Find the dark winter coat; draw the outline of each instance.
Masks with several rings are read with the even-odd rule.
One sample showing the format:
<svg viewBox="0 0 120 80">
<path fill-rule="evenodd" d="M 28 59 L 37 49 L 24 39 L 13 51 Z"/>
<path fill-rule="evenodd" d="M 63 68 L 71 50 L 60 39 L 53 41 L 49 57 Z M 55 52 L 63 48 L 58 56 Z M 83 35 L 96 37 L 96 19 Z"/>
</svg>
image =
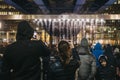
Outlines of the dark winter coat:
<svg viewBox="0 0 120 80">
<path fill-rule="evenodd" d="M 92 79 L 94 76 L 96 72 L 96 62 L 94 57 L 90 54 L 89 55 L 87 54 L 79 54 L 80 58 L 81 64 L 79 68 L 79 76 L 78 74 L 79 78 L 78 80 L 92 80 Z"/>
<path fill-rule="evenodd" d="M 40 59 L 38 58 L 43 57 L 49 56 L 50 52 L 46 45 L 41 41 L 31 41 L 31 39 L 33 35 L 34 30 L 33 29 L 29 24 L 27 21 L 23 21 L 18 24 L 16 39 L 17 41 L 7 46 L 3 57 L 3 63 L 2 72 L 4 76 L 3 75 L 3 79 L 0 79 L 1 80 L 41 80 L 41 76 Z"/>
<path fill-rule="evenodd" d="M 115 80 L 115 77 L 116 71 L 115 67 L 111 65 L 112 66 L 109 65 L 105 67 L 99 66 L 97 72 L 97 76 L 98 74 L 97 80 Z"/>
<path fill-rule="evenodd" d="M 108 58 L 108 63 L 111 65 L 116 66 L 116 62 L 114 57 L 113 52 L 112 46 L 108 44 L 105 48 L 104 56 L 105 54 Z"/>
<path fill-rule="evenodd" d="M 120 53 L 118 53 L 114 55 L 116 63 L 116 66 L 119 67 L 120 70 Z"/>
<path fill-rule="evenodd" d="M 3 75 L 2 74 L 2 66 L 3 62 L 1 54 L 0 57 L 0 78 L 1 80 Z"/>
<path fill-rule="evenodd" d="M 81 41 L 81 45 L 78 46 L 76 50 L 78 52 L 80 59 L 81 64 L 79 68 L 78 76 L 78 80 L 93 80 L 94 76 L 96 72 L 96 61 L 94 56 L 90 53 L 89 46 L 88 42 L 86 38 L 83 38 Z"/>
<path fill-rule="evenodd" d="M 56 58 L 52 57 L 52 61 L 51 59 L 50 62 L 49 75 L 48 80 L 75 80 L 75 73 L 78 67 L 79 67 L 79 63 L 77 59 L 71 59 L 70 63 L 68 65 L 64 66 L 63 65 L 59 57 L 54 57 Z"/>
<path fill-rule="evenodd" d="M 11 75 L 8 80 L 11 80 L 9 79 L 14 80 L 40 80 L 41 71 L 40 66 L 40 62 L 39 58 L 43 56 L 44 57 L 49 55 L 50 53 L 46 46 L 44 45 L 43 44 L 41 41 L 19 41 L 17 42 L 16 42 L 8 46 L 5 53 L 4 58 L 3 56 L 4 61 L 3 68 L 3 72 L 9 72 L 9 75 Z M 12 70 L 12 72 L 9 71 Z M 5 77 L 7 77 L 6 74 Z"/>
</svg>

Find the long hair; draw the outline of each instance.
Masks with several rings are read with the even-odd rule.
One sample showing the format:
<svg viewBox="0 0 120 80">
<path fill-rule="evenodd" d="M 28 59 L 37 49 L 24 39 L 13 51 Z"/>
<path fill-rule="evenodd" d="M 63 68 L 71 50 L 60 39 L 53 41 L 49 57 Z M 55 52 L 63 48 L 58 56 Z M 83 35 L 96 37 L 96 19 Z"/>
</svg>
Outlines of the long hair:
<svg viewBox="0 0 120 80">
<path fill-rule="evenodd" d="M 64 66 L 68 64 L 69 64 L 71 55 L 71 51 L 70 44 L 66 41 L 60 41 L 59 45 L 58 43 L 58 48 L 60 57 L 62 60 Z"/>
</svg>

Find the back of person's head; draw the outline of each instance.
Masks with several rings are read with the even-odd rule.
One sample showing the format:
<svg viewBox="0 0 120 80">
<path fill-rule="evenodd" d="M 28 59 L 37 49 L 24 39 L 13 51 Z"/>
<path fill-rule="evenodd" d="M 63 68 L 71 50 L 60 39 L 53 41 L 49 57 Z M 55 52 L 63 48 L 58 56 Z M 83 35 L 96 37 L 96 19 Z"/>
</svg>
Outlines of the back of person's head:
<svg viewBox="0 0 120 80">
<path fill-rule="evenodd" d="M 66 41 L 60 41 L 58 45 L 58 49 L 60 53 L 62 53 L 67 52 L 70 48 L 70 44 Z"/>
<path fill-rule="evenodd" d="M 60 41 L 58 45 L 59 55 L 62 57 L 64 64 L 68 64 L 70 60 L 71 52 L 70 44 L 66 41 Z"/>
<path fill-rule="evenodd" d="M 89 47 L 89 44 L 87 39 L 86 38 L 82 38 L 80 45 L 84 47 Z"/>
<path fill-rule="evenodd" d="M 33 36 L 34 30 L 27 21 L 21 21 L 18 25 L 17 29 L 16 40 L 30 40 Z"/>
<path fill-rule="evenodd" d="M 104 54 L 110 57 L 110 56 L 113 57 L 113 49 L 111 45 L 109 44 L 107 44 L 104 50 Z"/>
<path fill-rule="evenodd" d="M 84 54 L 89 54 L 89 44 L 87 39 L 86 38 L 82 38 L 80 45 L 78 45 L 76 49 L 79 54 L 81 53 Z"/>
<path fill-rule="evenodd" d="M 88 48 L 83 46 L 80 46 L 80 45 L 76 47 L 76 50 L 78 54 L 90 54 L 90 52 Z"/>
<path fill-rule="evenodd" d="M 95 50 L 102 50 L 102 46 L 98 41 L 94 47 Z"/>
</svg>

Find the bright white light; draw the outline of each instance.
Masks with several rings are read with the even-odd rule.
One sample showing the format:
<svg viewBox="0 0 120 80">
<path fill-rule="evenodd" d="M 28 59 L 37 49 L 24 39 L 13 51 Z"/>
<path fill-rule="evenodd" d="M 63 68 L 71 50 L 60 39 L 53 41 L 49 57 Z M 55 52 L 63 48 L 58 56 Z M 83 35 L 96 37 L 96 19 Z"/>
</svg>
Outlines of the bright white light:
<svg viewBox="0 0 120 80">
<path fill-rule="evenodd" d="M 66 19 L 69 21 L 70 21 L 70 19 Z"/>
<path fill-rule="evenodd" d="M 101 22 L 104 22 L 104 19 L 101 19 Z"/>
<path fill-rule="evenodd" d="M 80 19 L 83 21 L 84 21 L 84 19 Z"/>
<path fill-rule="evenodd" d="M 3 42 L 7 42 L 7 39 L 5 38 L 4 37 Z"/>
<path fill-rule="evenodd" d="M 12 15 L 12 12 L 8 12 L 9 15 Z"/>
<path fill-rule="evenodd" d="M 37 19 L 35 19 L 34 18 L 33 23 L 36 23 L 37 21 Z"/>
<path fill-rule="evenodd" d="M 80 19 L 77 19 L 78 22 Z"/>
<path fill-rule="evenodd" d="M 88 22 L 90 22 L 90 20 L 88 19 L 85 20 Z"/>
<path fill-rule="evenodd" d="M 37 32 L 34 32 L 34 35 L 37 35 Z"/>
<path fill-rule="evenodd" d="M 109 34 L 111 31 L 108 31 Z"/>
<path fill-rule="evenodd" d="M 103 19 L 101 19 L 101 27 L 105 22 L 105 20 Z"/>
<path fill-rule="evenodd" d="M 99 43 L 103 44 L 103 40 L 101 39 L 100 38 Z"/>
<path fill-rule="evenodd" d="M 34 31 L 33 38 L 37 38 L 37 33 L 38 32 Z"/>
<path fill-rule="evenodd" d="M 114 30 L 117 30 L 115 27 Z"/>
<path fill-rule="evenodd" d="M 36 30 L 39 30 L 39 27 L 36 27 Z"/>
<path fill-rule="evenodd" d="M 42 21 L 42 19 L 39 19 L 39 21 Z"/>
<path fill-rule="evenodd" d="M 72 19 L 72 21 L 75 21 L 75 19 Z"/>
<path fill-rule="evenodd" d="M 100 19 L 96 19 L 96 22 L 100 21 L 98 20 Z"/>
<path fill-rule="evenodd" d="M 13 34 L 15 31 L 16 30 L 12 30 Z"/>
<path fill-rule="evenodd" d="M 47 21 L 47 19 L 44 19 L 44 21 Z"/>
<path fill-rule="evenodd" d="M 53 21 L 56 21 L 56 19 L 53 19 Z"/>
<path fill-rule="evenodd" d="M 53 20 L 49 19 L 47 20 L 51 22 Z"/>
<path fill-rule="evenodd" d="M 37 19 L 33 20 L 36 21 L 37 21 Z"/>
<path fill-rule="evenodd" d="M 58 21 L 61 21 L 61 19 L 58 19 Z"/>
<path fill-rule="evenodd" d="M 61 20 L 65 21 L 67 19 L 64 18 Z"/>
</svg>

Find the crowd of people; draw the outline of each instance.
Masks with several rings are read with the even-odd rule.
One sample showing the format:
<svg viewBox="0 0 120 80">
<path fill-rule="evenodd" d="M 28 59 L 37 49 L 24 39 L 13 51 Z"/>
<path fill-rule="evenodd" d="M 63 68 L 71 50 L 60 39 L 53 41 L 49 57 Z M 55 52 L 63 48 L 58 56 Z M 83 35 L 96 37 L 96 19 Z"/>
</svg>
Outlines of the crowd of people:
<svg viewBox="0 0 120 80">
<path fill-rule="evenodd" d="M 91 47 L 88 42 L 87 38 L 82 38 L 81 42 L 73 48 L 72 48 L 70 43 L 64 40 L 60 41 L 57 46 L 53 45 L 49 48 L 45 43 L 40 40 L 30 40 L 33 36 L 34 30 L 27 21 L 22 21 L 18 24 L 16 38 L 16 42 L 13 43 L 8 45 L 3 48 L 0 49 L 0 52 L 3 53 L 3 56 L 0 55 L 0 80 L 120 80 L 120 50 L 119 52 L 120 47 L 118 46 L 112 46 L 109 44 L 102 46 L 98 41 L 95 46 Z"/>
</svg>

